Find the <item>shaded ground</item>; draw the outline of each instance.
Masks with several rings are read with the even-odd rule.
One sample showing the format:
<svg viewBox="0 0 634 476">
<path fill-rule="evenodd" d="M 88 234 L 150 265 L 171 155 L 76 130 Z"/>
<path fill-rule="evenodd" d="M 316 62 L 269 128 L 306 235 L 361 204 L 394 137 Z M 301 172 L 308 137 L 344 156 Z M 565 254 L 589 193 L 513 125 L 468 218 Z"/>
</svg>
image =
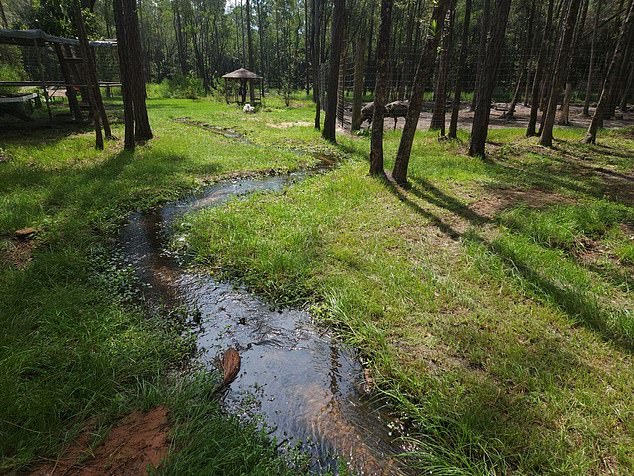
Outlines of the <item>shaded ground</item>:
<svg viewBox="0 0 634 476">
<path fill-rule="evenodd" d="M 507 128 L 512 127 L 523 128 L 527 127 L 530 114 L 530 108 L 518 103 L 513 119 L 509 120 L 503 116 L 509 105 L 497 102 L 491 110 L 490 123 L 490 128 Z M 570 106 L 569 126 L 587 128 L 592 118 L 591 116 L 583 116 L 583 106 Z M 616 118 L 605 121 L 605 128 L 625 127 L 634 125 L 634 111 L 629 111 L 625 113 L 618 113 Z M 463 103 L 459 115 L 458 128 L 470 130 L 474 114 L 467 103 Z M 431 122 L 433 103 L 426 102 L 420 116 L 418 126 L 418 130 L 428 130 Z M 349 130 L 351 122 L 351 109 L 347 107 L 344 119 L 345 128 Z M 385 130 L 394 130 L 394 119 L 385 118 Z M 396 129 L 402 129 L 405 123 L 405 118 L 397 118 Z M 449 108 L 446 118 L 448 127 L 451 112 Z M 369 127 L 367 121 L 363 127 Z M 594 109 L 589 109 L 591 115 Z"/>
<path fill-rule="evenodd" d="M 146 476 L 149 470 L 158 468 L 162 460 L 167 454 L 169 446 L 168 437 L 169 428 L 167 407 L 159 406 L 147 412 L 136 411 L 123 419 L 109 431 L 104 440 L 93 445 L 94 434 L 89 430 L 84 431 L 63 454 L 60 458 L 36 469 L 29 474 L 33 476 Z"/>
</svg>

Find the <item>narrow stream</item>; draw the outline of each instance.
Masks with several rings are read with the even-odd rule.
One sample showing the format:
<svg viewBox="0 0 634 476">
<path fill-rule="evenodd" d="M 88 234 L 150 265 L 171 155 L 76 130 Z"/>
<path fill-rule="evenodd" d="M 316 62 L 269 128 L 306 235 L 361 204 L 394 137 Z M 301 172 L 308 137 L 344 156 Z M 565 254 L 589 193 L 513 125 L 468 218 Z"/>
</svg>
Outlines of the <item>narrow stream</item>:
<svg viewBox="0 0 634 476">
<path fill-rule="evenodd" d="M 239 376 L 231 385 L 225 397 L 226 409 L 243 417 L 259 417 L 279 441 L 293 445 L 298 444 L 311 455 L 312 469 L 318 472 L 337 471 L 337 461 L 341 457 L 356 474 L 373 475 L 402 475 L 396 456 L 401 450 L 390 433 L 390 420 L 364 392 L 363 370 L 354 353 L 333 340 L 325 331 L 314 324 L 306 311 L 292 309 L 271 309 L 270 305 L 243 289 L 215 280 L 207 274 L 186 271 L 166 251 L 170 230 L 176 219 L 191 211 L 221 205 L 233 197 L 260 191 L 277 191 L 309 174 L 305 172 L 281 176 L 242 179 L 214 184 L 195 197 L 168 204 L 151 212 L 134 214 L 120 234 L 125 261 L 133 265 L 144 286 L 144 294 L 149 301 L 184 306 L 200 319 L 200 331 L 197 339 L 202 361 L 212 369 L 218 355 L 229 347 L 235 347 L 241 355 L 242 363 Z"/>
</svg>

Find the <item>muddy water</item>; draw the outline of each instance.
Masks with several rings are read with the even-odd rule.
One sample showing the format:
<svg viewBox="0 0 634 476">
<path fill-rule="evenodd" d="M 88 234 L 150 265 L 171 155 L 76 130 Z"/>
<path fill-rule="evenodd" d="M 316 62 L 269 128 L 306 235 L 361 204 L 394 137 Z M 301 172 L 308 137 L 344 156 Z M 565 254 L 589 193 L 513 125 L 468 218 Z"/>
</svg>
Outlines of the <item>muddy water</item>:
<svg viewBox="0 0 634 476">
<path fill-rule="evenodd" d="M 338 458 L 343 459 L 357 474 L 378 475 L 403 474 L 396 461 L 396 454 L 401 451 L 388 430 L 389 421 L 377 405 L 364 394 L 363 371 L 354 353 L 340 345 L 314 323 L 306 311 L 290 309 L 275 309 L 247 291 L 215 280 L 206 274 L 190 272 L 180 268 L 176 260 L 166 253 L 165 247 L 171 225 L 186 212 L 220 205 L 233 197 L 263 190 L 278 191 L 293 181 L 300 180 L 305 173 L 255 179 L 245 179 L 215 184 L 196 197 L 167 205 L 151 213 L 133 215 L 122 231 L 121 241 L 126 260 L 134 266 L 145 288 L 144 292 L 149 301 L 186 306 L 199 323 L 198 344 L 201 358 L 206 365 L 213 368 L 217 356 L 229 347 L 236 347 L 242 358 L 241 372 L 224 397 L 227 408 L 238 415 L 260 418 L 278 440 L 292 446 L 299 444 L 311 455 L 312 469 L 321 472 L 329 469 L 336 472 Z"/>
</svg>

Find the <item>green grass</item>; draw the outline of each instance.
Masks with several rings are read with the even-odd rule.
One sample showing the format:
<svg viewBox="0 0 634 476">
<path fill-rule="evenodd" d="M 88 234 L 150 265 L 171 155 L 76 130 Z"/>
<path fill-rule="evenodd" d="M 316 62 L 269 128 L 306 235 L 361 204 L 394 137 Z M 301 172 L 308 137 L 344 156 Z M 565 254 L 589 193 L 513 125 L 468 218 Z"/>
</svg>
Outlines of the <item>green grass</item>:
<svg viewBox="0 0 634 476">
<path fill-rule="evenodd" d="M 148 315 L 135 304 L 136 288 L 131 270 L 120 265 L 113 248 L 117 232 L 128 213 L 174 199 L 208 181 L 240 174 L 282 171 L 313 165 L 318 154 L 336 154 L 347 157 L 333 173 L 313 177 L 280 193 L 261 194 L 189 216 L 180 233 L 187 234 L 190 258 L 202 267 L 211 264 L 271 300 L 292 305 L 306 304 L 365 355 L 380 389 L 410 422 L 416 449 L 407 457 L 411 467 L 437 474 L 626 474 L 634 472 L 634 382 L 631 278 L 633 274 L 631 186 L 634 146 L 631 130 L 601 132 L 598 146 L 580 145 L 581 129 L 556 129 L 556 150 L 543 149 L 517 129 L 491 130 L 490 159 L 483 161 L 465 156 L 467 135 L 461 131 L 460 142 L 438 142 L 434 133 L 417 133 L 410 170 L 411 188 L 403 190 L 367 176 L 368 137 L 342 137 L 338 149 L 323 143 L 312 127 L 312 107 L 298 94 L 287 109 L 280 98 L 269 98 L 259 114 L 245 116 L 238 107 L 207 100 L 149 100 L 149 109 L 156 138 L 132 154 L 122 152 L 120 141 L 109 143 L 103 152 L 94 151 L 91 131 L 67 127 L 7 131 L 0 139 L 1 154 L 10 160 L 0 163 L 0 313 L 3 331 L 0 341 L 0 471 L 20 471 L 42 459 L 54 457 L 89 417 L 97 416 L 103 428 L 133 409 L 166 403 L 171 409 L 173 449 L 162 471 L 167 474 L 295 474 L 307 471 L 303 458 L 292 452 L 283 461 L 263 434 L 222 414 L 209 394 L 215 375 L 173 376 L 193 349 L 179 312 Z M 29 225 L 40 229 L 31 261 L 18 268 L 11 262 L 12 232 Z M 244 144 L 205 129 L 205 124 L 235 129 L 250 141 Z M 389 169 L 399 140 L 399 131 L 385 134 Z"/>
<path fill-rule="evenodd" d="M 212 265 L 273 301 L 293 304 L 312 303 L 316 312 L 339 329 L 343 337 L 363 351 L 383 391 L 410 417 L 417 448 L 410 456 L 410 465 L 439 474 L 627 474 L 634 471 L 634 368 L 631 355 L 634 347 L 634 303 L 629 288 L 632 267 L 628 264 L 633 207 L 626 199 L 633 169 L 634 142 L 622 134 L 603 132 L 600 146 L 581 146 L 582 130 L 557 129 L 557 150 L 542 149 L 518 130 L 492 130 L 492 155 L 486 162 L 466 157 L 463 143 L 437 143 L 434 134 L 417 133 L 410 173 L 411 189 L 402 190 L 367 176 L 367 138 L 341 138 L 341 146 L 351 157 L 333 173 L 312 178 L 279 194 L 263 194 L 190 215 L 182 230 L 188 239 L 191 256 L 200 266 Z M 394 157 L 399 132 L 387 134 L 386 156 Z M 517 189 L 524 192 L 520 199 L 502 201 Z M 532 190 L 550 199 L 533 201 Z"/>
<path fill-rule="evenodd" d="M 278 146 L 240 145 L 231 140 L 173 120 L 186 115 L 223 125 L 242 123 L 243 115 L 240 109 L 211 101 L 151 100 L 148 107 L 156 138 L 132 153 L 122 152 L 121 141 L 110 142 L 102 153 L 94 149 L 94 133 L 70 125 L 50 129 L 45 121 L 36 121 L 24 129 L 7 129 L 0 139 L 0 150 L 10 160 L 0 163 L 0 316 L 3 330 L 0 345 L 0 471 L 21 470 L 43 458 L 54 458 L 64 443 L 71 441 L 84 420 L 95 415 L 122 415 L 127 408 L 112 412 L 118 401 L 131 401 L 140 384 L 160 386 L 166 376 L 188 356 L 192 348 L 180 320 L 171 315 L 146 316 L 133 300 L 135 293 L 133 273 L 118 262 L 114 249 L 117 231 L 128 213 L 175 198 L 205 182 L 238 173 L 267 173 L 304 167 L 315 162 L 311 154 L 288 150 L 277 136 Z M 213 425 L 230 427 L 234 445 L 240 439 L 257 454 L 264 440 L 250 429 L 240 432 L 235 422 L 226 423 L 218 413 L 203 406 L 190 415 L 193 427 L 175 432 L 175 447 L 191 448 L 189 441 L 200 428 L 198 446 Z M 12 236 L 15 230 L 26 227 L 39 228 L 31 261 L 18 268 L 14 265 Z M 294 109 L 286 109 L 274 98 L 269 100 L 268 112 L 259 113 L 257 119 L 275 124 L 297 115 Z M 243 474 L 266 474 L 267 465 L 279 466 L 273 451 L 265 451 L 260 462 L 253 457 L 242 462 Z M 200 457 L 190 464 L 200 464 L 205 475 L 213 472 Z M 235 464 L 235 455 L 216 464 Z M 115 135 L 123 137 L 122 127 L 115 124 Z M 182 411 L 173 417 L 178 421 L 188 417 Z M 170 464 L 177 468 L 180 460 L 174 457 Z"/>
</svg>

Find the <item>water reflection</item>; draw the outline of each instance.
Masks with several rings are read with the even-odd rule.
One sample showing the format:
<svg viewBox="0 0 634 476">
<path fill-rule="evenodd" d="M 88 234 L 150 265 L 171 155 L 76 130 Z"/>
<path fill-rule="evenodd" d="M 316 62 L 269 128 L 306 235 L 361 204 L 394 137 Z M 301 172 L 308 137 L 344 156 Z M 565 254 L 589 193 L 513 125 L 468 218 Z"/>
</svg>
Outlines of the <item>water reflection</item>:
<svg viewBox="0 0 634 476">
<path fill-rule="evenodd" d="M 241 372 L 227 392 L 225 402 L 228 409 L 236 414 L 261 417 L 278 440 L 292 444 L 300 443 L 312 456 L 313 469 L 320 471 L 328 469 L 336 471 L 337 457 L 344 457 L 352 469 L 361 474 L 376 475 L 401 474 L 395 456 L 399 449 L 390 436 L 385 416 L 363 393 L 363 371 L 354 353 L 338 345 L 330 336 L 313 324 L 308 313 L 293 309 L 275 310 L 254 295 L 226 283 L 216 282 L 209 275 L 186 272 L 164 250 L 167 232 L 176 219 L 186 212 L 219 205 L 234 196 L 262 190 L 278 190 L 303 175 L 288 175 L 215 184 L 199 196 L 167 205 L 153 213 L 133 215 L 122 231 L 121 240 L 125 258 L 133 265 L 144 286 L 145 297 L 152 301 L 185 306 L 200 319 L 199 348 L 202 361 L 211 367 L 215 365 L 216 356 L 229 347 L 235 347 L 242 356 Z"/>
</svg>

